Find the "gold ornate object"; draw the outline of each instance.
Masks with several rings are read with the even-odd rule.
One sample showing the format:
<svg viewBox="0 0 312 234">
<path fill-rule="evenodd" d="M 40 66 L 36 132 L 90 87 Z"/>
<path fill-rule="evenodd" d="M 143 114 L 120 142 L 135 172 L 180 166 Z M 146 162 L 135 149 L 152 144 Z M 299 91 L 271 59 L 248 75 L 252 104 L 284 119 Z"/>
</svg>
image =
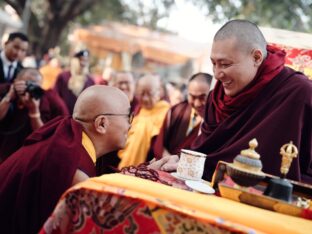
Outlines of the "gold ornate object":
<svg viewBox="0 0 312 234">
<path fill-rule="evenodd" d="M 293 159 L 294 158 L 296 158 L 298 154 L 298 150 L 296 146 L 294 145 L 292 141 L 289 142 L 291 143 L 285 144 L 283 145 L 280 150 L 280 154 L 282 155 L 282 161 L 281 168 L 280 170 L 283 177 L 287 177 L 286 176 L 288 172 Z"/>
<path fill-rule="evenodd" d="M 249 143 L 249 147 L 251 148 L 244 150 L 241 151 L 241 155 L 256 159 L 259 159 L 260 157 L 260 156 L 255 150 L 255 149 L 258 145 L 258 143 L 256 139 L 254 137 Z"/>
<path fill-rule="evenodd" d="M 258 145 L 257 139 L 252 139 L 249 143 L 249 149 L 242 150 L 239 155 L 235 156 L 233 163 L 227 164 L 227 173 L 236 184 L 247 187 L 256 185 L 259 182 L 266 176 L 262 171 L 262 164 L 260 159 L 260 155 L 254 150 Z"/>
</svg>

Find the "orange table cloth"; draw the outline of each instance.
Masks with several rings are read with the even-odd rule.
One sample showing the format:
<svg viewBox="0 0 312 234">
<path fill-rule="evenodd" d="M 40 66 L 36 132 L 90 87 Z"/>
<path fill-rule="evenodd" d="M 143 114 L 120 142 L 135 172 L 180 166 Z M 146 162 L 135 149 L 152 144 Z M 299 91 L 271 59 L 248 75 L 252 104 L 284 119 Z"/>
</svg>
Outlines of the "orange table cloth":
<svg viewBox="0 0 312 234">
<path fill-rule="evenodd" d="M 285 215 L 262 209 L 243 204 L 220 197 L 192 192 L 172 187 L 132 176 L 120 174 L 110 174 L 90 179 L 71 188 L 63 195 L 53 213 L 44 225 L 40 233 L 165 233 L 309 233 L 312 229 L 312 222 L 304 219 Z"/>
</svg>

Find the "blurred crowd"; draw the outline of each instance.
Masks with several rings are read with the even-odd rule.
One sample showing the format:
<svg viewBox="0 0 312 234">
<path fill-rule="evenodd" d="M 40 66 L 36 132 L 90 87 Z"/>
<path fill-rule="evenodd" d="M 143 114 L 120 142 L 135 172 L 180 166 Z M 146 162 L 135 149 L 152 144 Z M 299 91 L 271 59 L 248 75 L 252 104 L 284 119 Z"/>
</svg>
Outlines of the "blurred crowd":
<svg viewBox="0 0 312 234">
<path fill-rule="evenodd" d="M 0 96 L 1 100 L 0 107 L 0 163 L 22 146 L 24 141 L 31 132 L 42 126 L 48 121 L 60 115 L 71 115 L 76 101 L 80 93 L 88 87 L 98 84 L 116 87 L 126 94 L 131 104 L 131 109 L 134 119 L 129 135 L 134 131 L 143 138 L 139 141 L 135 139 L 134 147 L 129 143 L 125 149 L 119 153 L 120 166 L 136 165 L 143 162 L 152 157 L 153 151 L 153 145 L 161 128 L 167 112 L 169 108 L 183 102 L 188 102 L 194 106 L 197 114 L 196 127 L 200 122 L 200 115 L 195 107 L 203 104 L 210 88 L 211 77 L 205 90 L 199 91 L 198 87 L 193 88 L 194 95 L 188 95 L 188 86 L 187 79 L 182 79 L 180 83 L 170 82 L 156 73 L 137 74 L 130 71 L 111 71 L 108 76 L 91 72 L 90 63 L 92 56 L 87 49 L 76 51 L 68 60 L 65 65 L 58 49 L 50 49 L 39 62 L 35 61 L 34 56 L 26 56 L 29 49 L 29 41 L 26 35 L 18 31 L 10 34 L 1 51 L 1 64 Z M 140 152 L 140 156 L 132 157 L 142 149 L 141 144 L 145 145 L 144 152 Z M 201 100 L 197 99 L 196 92 L 201 92 Z M 149 123 L 154 117 L 153 124 L 144 124 L 144 119 Z M 146 132 L 151 133 L 148 137 Z M 148 126 L 153 128 L 147 130 Z M 130 136 L 128 142 L 132 141 Z M 207 74 L 199 74 L 203 76 Z"/>
</svg>

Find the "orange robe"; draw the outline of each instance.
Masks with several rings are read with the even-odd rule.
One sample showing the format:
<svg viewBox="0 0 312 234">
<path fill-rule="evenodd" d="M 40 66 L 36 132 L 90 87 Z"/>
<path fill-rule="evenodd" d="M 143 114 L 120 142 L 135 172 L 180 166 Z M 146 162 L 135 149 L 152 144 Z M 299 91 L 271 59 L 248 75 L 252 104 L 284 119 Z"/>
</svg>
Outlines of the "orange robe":
<svg viewBox="0 0 312 234">
<path fill-rule="evenodd" d="M 125 149 L 121 150 L 118 154 L 121 159 L 119 166 L 119 168 L 132 165 L 137 165 L 141 163 L 145 162 L 151 143 L 151 139 L 155 136 L 157 136 L 159 132 L 166 114 L 170 107 L 170 105 L 165 101 L 159 101 L 152 109 L 148 109 L 142 108 L 138 114 L 138 115 L 134 117 L 133 122 L 128 134 L 128 138 Z"/>
</svg>

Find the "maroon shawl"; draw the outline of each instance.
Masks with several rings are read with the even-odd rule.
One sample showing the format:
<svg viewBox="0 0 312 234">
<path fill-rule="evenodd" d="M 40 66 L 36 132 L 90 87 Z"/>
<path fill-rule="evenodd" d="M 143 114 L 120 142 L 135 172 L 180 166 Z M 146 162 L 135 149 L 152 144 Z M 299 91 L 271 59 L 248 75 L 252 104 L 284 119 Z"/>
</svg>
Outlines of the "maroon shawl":
<svg viewBox="0 0 312 234">
<path fill-rule="evenodd" d="M 21 109 L 17 108 L 17 103 L 13 102 L 7 114 L 4 119 L 0 121 L 0 163 L 6 159 L 10 155 L 20 148 L 27 136 L 28 136 L 33 132 L 28 115 L 28 109 Z M 67 109 L 64 103 L 58 95 L 52 90 L 47 90 L 44 94 L 41 99 L 39 108 L 41 116 L 42 121 L 45 123 L 54 118 L 60 116 L 68 115 Z"/>
<path fill-rule="evenodd" d="M 218 122 L 215 114 L 216 110 L 212 101 L 213 97 L 210 92 L 206 105 L 205 120 L 201 130 L 201 135 L 197 138 L 192 146 L 193 149 L 208 154 L 205 164 L 204 178 L 209 180 L 219 160 L 232 162 L 234 158 L 243 149 L 248 148 L 248 143 L 252 138 L 256 138 L 259 142 L 259 146 L 256 150 L 260 153 L 264 172 L 276 175 L 280 175 L 281 156 L 279 155 L 280 147 L 291 140 L 298 148 L 299 152 L 299 156 L 293 161 L 287 178 L 312 183 L 312 85 L 312 81 L 303 75 L 289 68 L 285 67 L 275 78 L 270 81 L 248 105 L 236 110 L 221 122 Z"/>
<path fill-rule="evenodd" d="M 162 127 L 158 136 L 157 137 L 153 147 L 154 154 L 157 159 L 161 158 L 165 147 L 171 155 L 179 154 L 181 149 L 186 148 L 190 148 L 191 144 L 198 134 L 199 126 L 195 127 L 187 136 L 186 134 L 188 129 L 192 107 L 188 104 L 187 100 L 172 107 L 168 112 L 166 116 Z"/>
<path fill-rule="evenodd" d="M 56 81 L 56 83 L 54 89 L 63 100 L 65 103 L 67 107 L 70 114 L 72 114 L 75 103 L 77 99 L 77 97 L 72 91 L 68 89 L 68 83 L 71 76 L 71 75 L 70 71 L 65 71 L 61 73 L 60 73 Z M 83 90 L 90 86 L 94 85 L 95 83 L 91 76 L 88 75 L 84 85 Z"/>
<path fill-rule="evenodd" d="M 63 192 L 71 186 L 74 174 L 78 168 L 84 172 L 90 177 L 95 176 L 95 167 L 93 162 L 81 143 L 82 139 L 82 126 L 69 117 L 64 118 L 58 117 L 48 123 L 36 131 L 27 138 L 23 147 L 6 160 L 0 167 L 0 176 L 1 180 L 0 187 L 0 220 L 1 232 L 6 233 L 37 233 L 44 222 L 50 215 Z"/>
</svg>

